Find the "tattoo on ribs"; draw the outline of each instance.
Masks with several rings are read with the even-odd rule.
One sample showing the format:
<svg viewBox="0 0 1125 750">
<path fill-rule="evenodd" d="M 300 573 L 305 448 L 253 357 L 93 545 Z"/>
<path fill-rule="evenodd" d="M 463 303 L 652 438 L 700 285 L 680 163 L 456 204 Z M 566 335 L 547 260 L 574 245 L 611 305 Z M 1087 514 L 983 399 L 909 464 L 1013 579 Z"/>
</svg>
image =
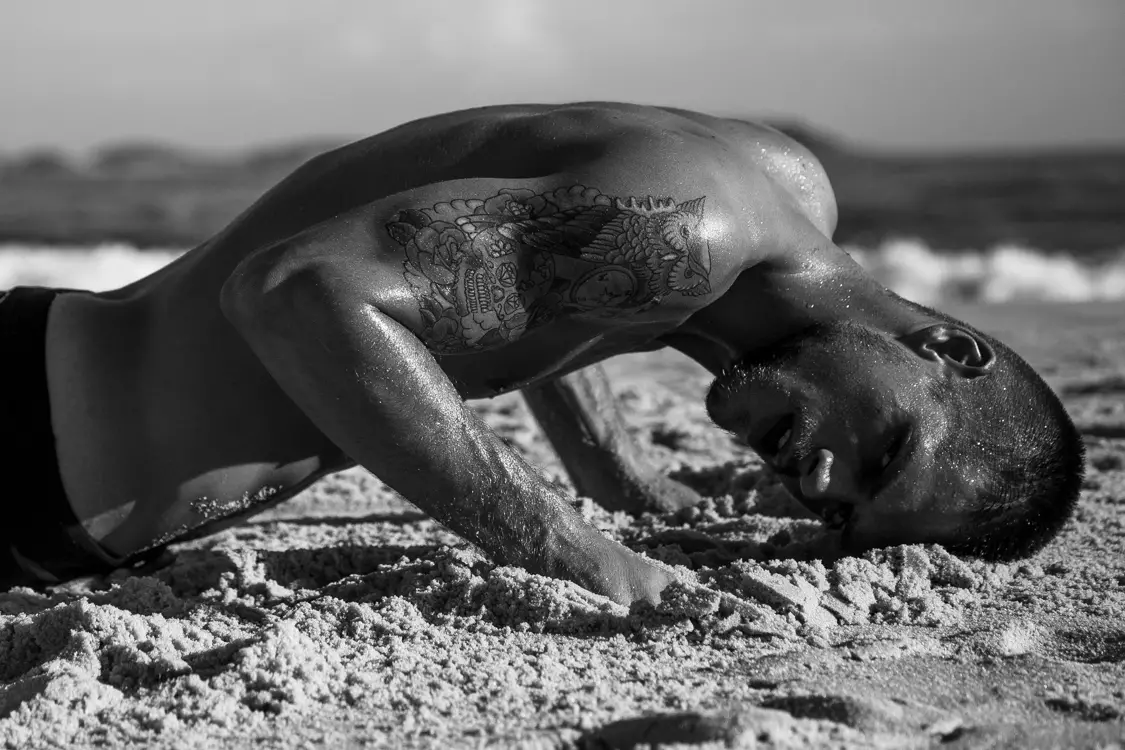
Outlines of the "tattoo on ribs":
<svg viewBox="0 0 1125 750">
<path fill-rule="evenodd" d="M 423 327 L 422 336 L 431 350 L 446 353 L 482 350 L 516 340 L 526 331 L 564 315 L 607 317 L 643 312 L 673 293 L 693 297 L 709 293 L 710 256 L 708 242 L 702 230 L 705 196 L 679 203 L 672 199 L 613 198 L 588 187 L 577 185 L 539 194 L 527 189 L 504 189 L 486 199 L 457 199 L 428 208 L 399 210 L 386 225 L 390 237 L 406 251 L 403 272 L 417 299 Z"/>
</svg>

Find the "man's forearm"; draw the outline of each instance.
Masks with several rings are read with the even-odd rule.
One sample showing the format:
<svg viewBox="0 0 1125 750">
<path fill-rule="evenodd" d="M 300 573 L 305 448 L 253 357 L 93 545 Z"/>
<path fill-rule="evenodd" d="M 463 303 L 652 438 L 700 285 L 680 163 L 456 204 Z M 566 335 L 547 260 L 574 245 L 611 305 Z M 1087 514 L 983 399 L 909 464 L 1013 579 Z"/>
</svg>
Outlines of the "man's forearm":
<svg viewBox="0 0 1125 750">
<path fill-rule="evenodd" d="M 489 429 L 466 405 L 428 350 L 410 331 L 370 304 L 343 301 L 317 280 L 296 278 L 268 292 L 228 307 L 228 316 L 283 389 L 332 441 L 401 494 L 457 533 L 474 542 L 499 561 L 518 564 L 537 572 L 580 578 L 595 574 L 581 568 L 596 567 L 600 535 L 572 509 L 563 496 Z"/>
</svg>

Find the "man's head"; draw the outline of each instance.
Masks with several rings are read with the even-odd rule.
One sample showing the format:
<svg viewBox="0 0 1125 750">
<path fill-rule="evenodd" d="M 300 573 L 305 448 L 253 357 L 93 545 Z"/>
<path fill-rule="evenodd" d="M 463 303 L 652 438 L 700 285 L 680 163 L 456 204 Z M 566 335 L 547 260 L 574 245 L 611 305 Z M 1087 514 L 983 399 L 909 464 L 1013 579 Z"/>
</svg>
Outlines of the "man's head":
<svg viewBox="0 0 1125 750">
<path fill-rule="evenodd" d="M 1084 451 L 1081 439 L 1056 396 L 1028 364 L 1001 343 L 945 315 L 910 304 L 932 322 L 899 338 L 851 322 L 817 325 L 744 359 L 718 377 L 707 398 L 708 411 L 717 424 L 739 435 L 777 471 L 786 487 L 800 502 L 833 526 L 843 528 L 845 546 L 852 551 L 894 543 L 939 542 L 958 552 L 994 559 L 1013 559 L 1034 553 L 1056 534 L 1072 513 L 1084 473 Z"/>
</svg>

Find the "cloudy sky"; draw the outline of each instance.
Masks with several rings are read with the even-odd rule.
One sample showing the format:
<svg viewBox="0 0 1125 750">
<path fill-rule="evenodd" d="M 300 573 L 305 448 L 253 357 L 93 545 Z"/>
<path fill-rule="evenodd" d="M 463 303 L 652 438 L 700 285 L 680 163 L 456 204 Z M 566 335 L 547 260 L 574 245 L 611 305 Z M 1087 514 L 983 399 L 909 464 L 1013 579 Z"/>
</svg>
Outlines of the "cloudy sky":
<svg viewBox="0 0 1125 750">
<path fill-rule="evenodd" d="M 1125 142 L 1125 0 L 444 0 L 194 0 L 178 3 L 143 0 L 61 0 L 8 4 L 0 21 L 0 151 L 47 145 L 77 149 L 138 136 L 212 149 L 315 135 L 363 135 L 426 114 L 489 103 L 602 99 L 663 103 L 727 114 L 799 117 L 859 144 L 893 148 L 980 148 Z"/>
</svg>

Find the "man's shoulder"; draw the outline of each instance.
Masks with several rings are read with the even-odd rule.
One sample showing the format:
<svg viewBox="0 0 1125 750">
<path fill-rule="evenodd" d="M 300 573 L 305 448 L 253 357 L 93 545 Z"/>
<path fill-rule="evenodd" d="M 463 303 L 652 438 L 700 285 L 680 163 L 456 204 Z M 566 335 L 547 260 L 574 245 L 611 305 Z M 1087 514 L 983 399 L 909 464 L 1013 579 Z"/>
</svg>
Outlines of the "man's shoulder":
<svg viewBox="0 0 1125 750">
<path fill-rule="evenodd" d="M 738 150 L 774 183 L 794 197 L 815 227 L 827 237 L 831 238 L 837 223 L 837 206 L 835 196 L 826 170 L 812 151 L 794 138 L 766 124 L 747 120 L 727 119 L 722 122 L 728 137 Z"/>
<path fill-rule="evenodd" d="M 587 103 L 563 107 L 548 114 L 548 119 L 581 117 L 589 136 L 604 139 L 609 151 L 622 154 L 633 170 L 665 173 L 706 172 L 727 183 L 753 182 L 752 173 L 760 173 L 795 199 L 809 219 L 826 236 L 831 237 L 837 222 L 837 204 L 826 170 L 812 151 L 794 138 L 766 124 L 745 119 L 723 117 L 671 107 L 629 105 L 610 103 Z M 741 192 L 737 184 L 730 184 L 733 193 Z"/>
<path fill-rule="evenodd" d="M 680 167 L 692 167 L 692 158 L 702 161 L 728 153 L 731 142 L 744 142 L 756 135 L 764 143 L 787 138 L 777 131 L 750 122 L 730 119 L 671 107 L 615 102 L 592 101 L 557 104 L 520 104 L 491 106 L 448 112 L 411 121 L 344 146 L 328 155 L 338 161 L 355 162 L 376 154 L 382 160 L 393 152 L 427 152 L 427 164 L 441 164 L 444 157 L 461 164 L 485 157 L 502 159 L 509 154 L 540 153 L 579 163 L 603 160 L 606 155 L 619 153 L 634 159 L 663 154 L 675 149 L 688 160 L 680 159 Z M 554 166 L 552 158 L 534 160 L 534 164 Z M 443 146 L 434 154 L 433 142 Z"/>
</svg>

